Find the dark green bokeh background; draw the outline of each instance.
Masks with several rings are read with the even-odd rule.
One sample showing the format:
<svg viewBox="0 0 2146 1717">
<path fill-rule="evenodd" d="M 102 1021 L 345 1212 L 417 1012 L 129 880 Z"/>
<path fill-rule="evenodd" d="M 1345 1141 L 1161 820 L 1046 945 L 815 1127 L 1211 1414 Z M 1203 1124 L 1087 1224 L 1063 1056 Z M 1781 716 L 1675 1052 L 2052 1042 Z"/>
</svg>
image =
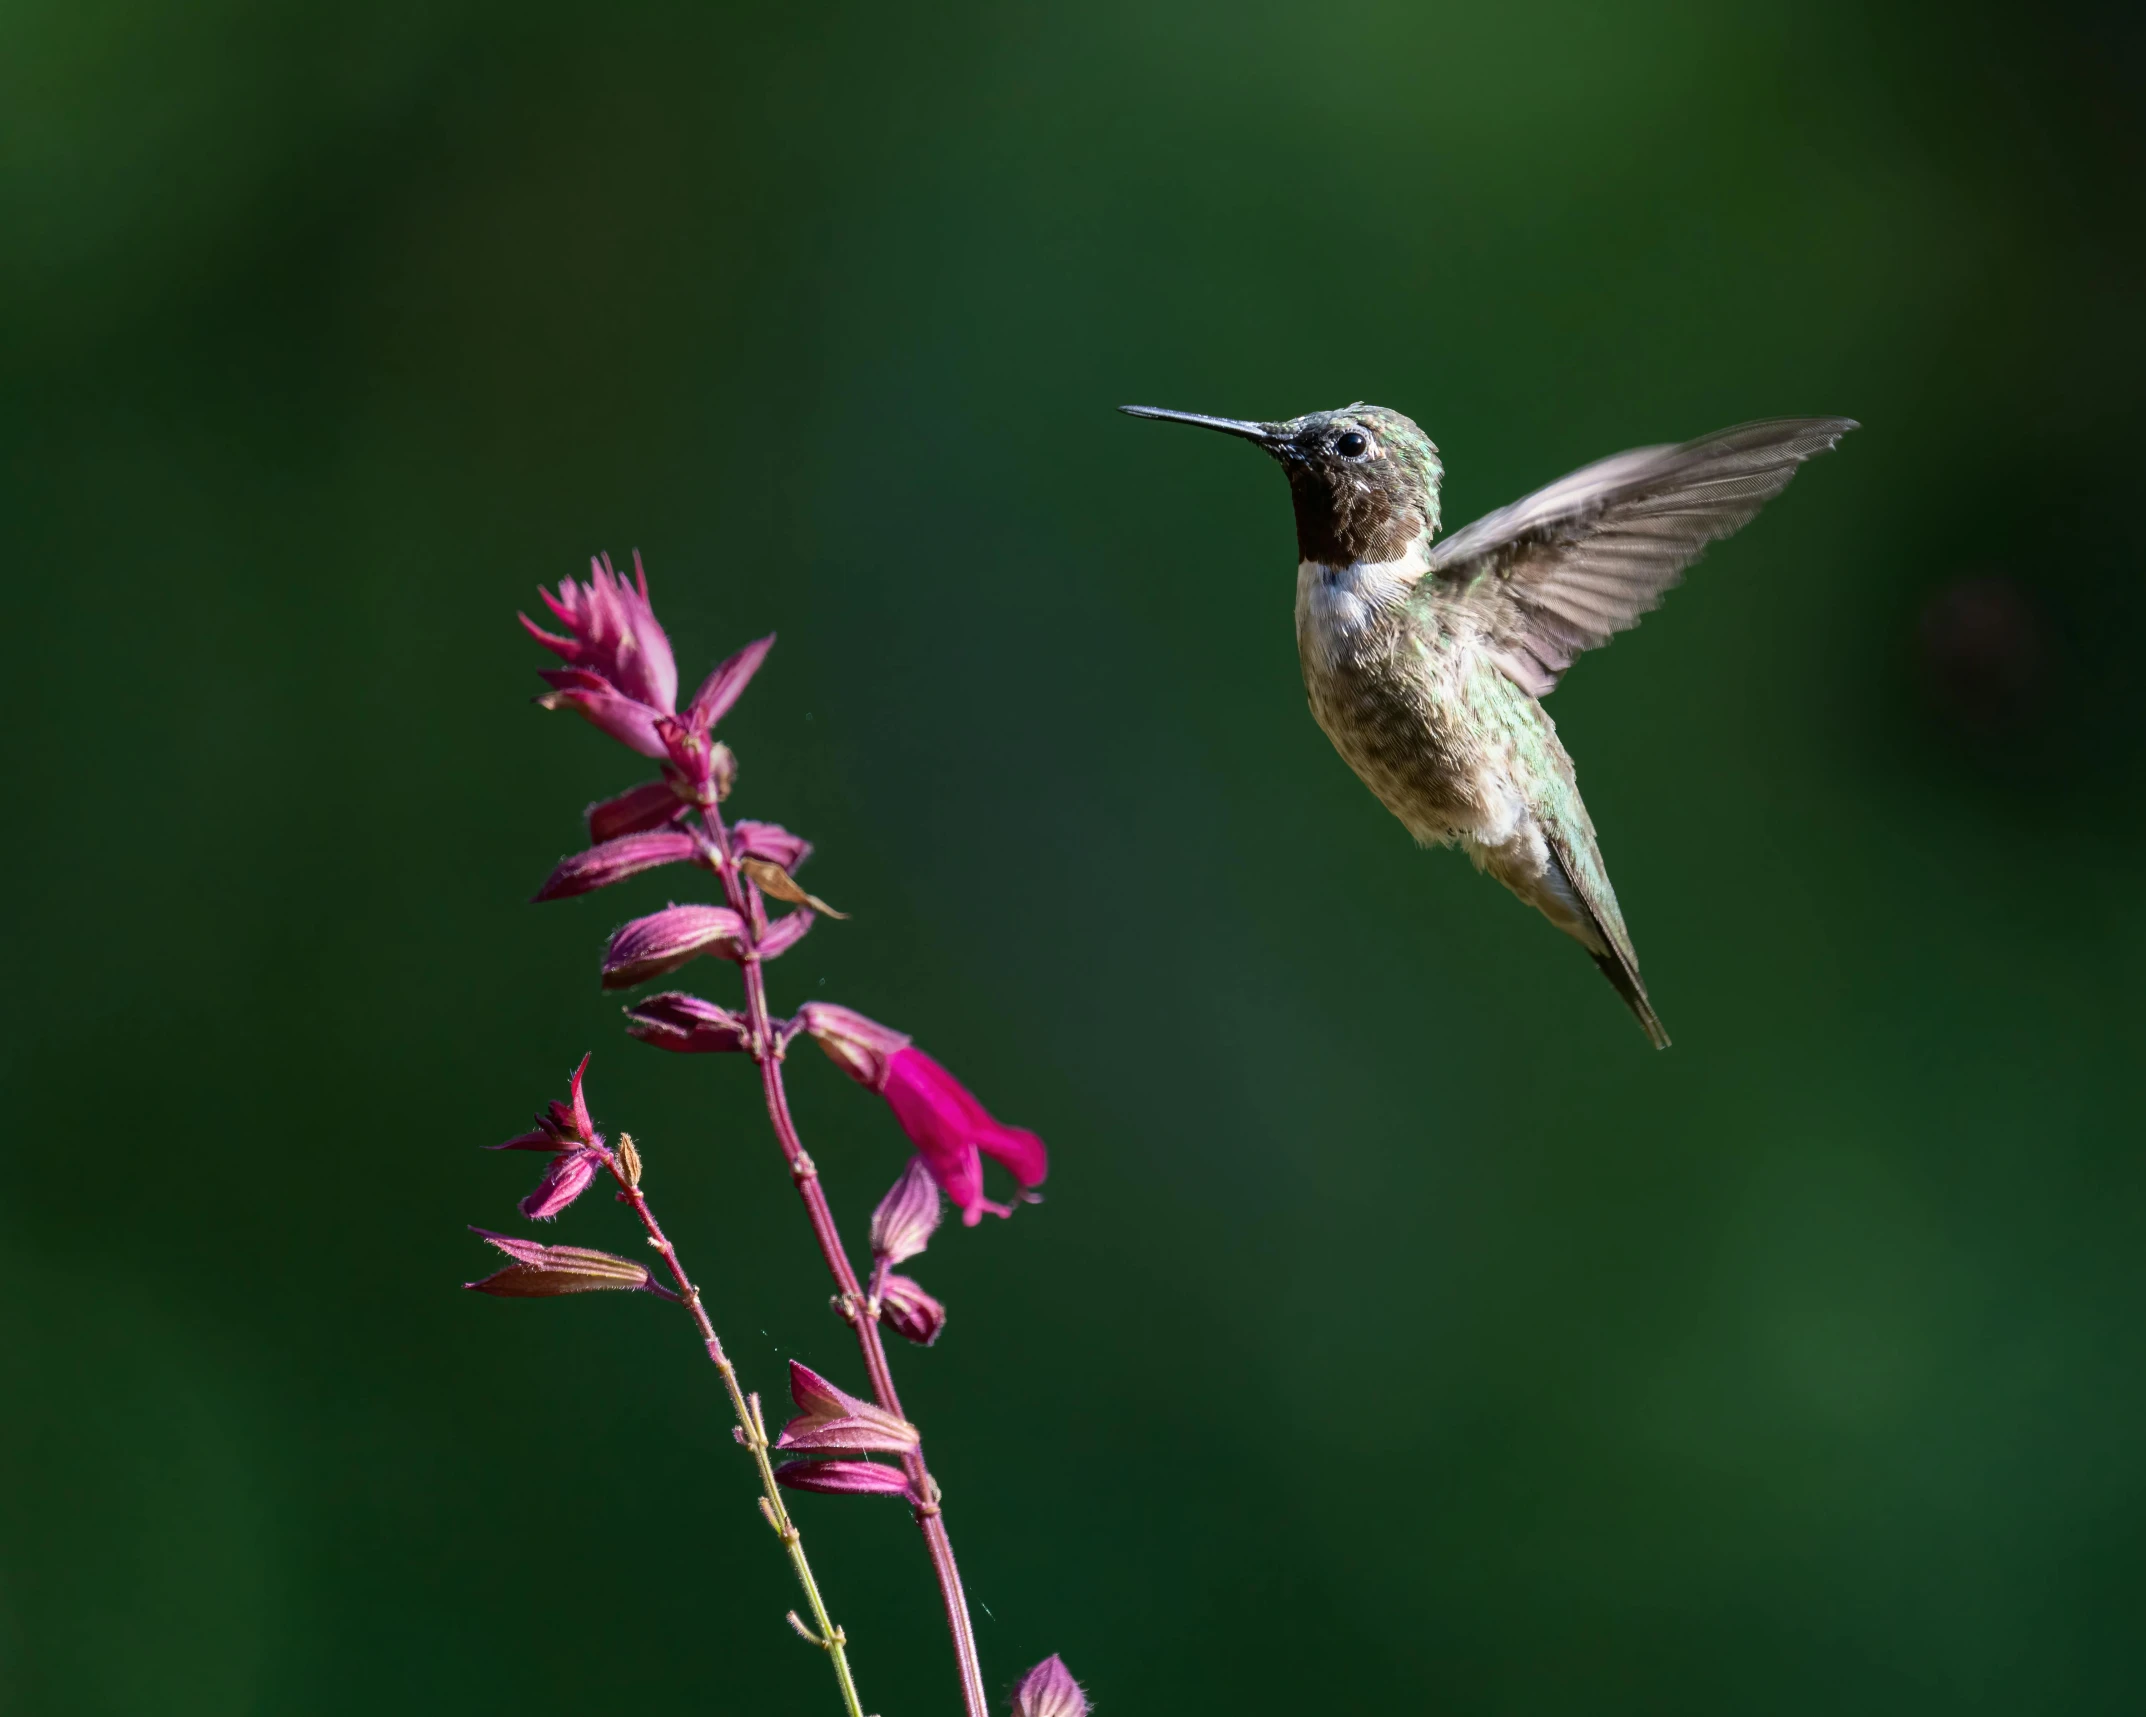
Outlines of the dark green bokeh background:
<svg viewBox="0 0 2146 1717">
<path fill-rule="evenodd" d="M 486 1155 L 591 1047 L 598 1115 L 644 1140 L 659 1201 L 760 1387 L 794 1354 L 858 1381 L 741 1065 L 666 1059 L 623 1040 L 594 965 L 606 929 L 690 882 L 652 876 L 595 901 L 524 905 L 591 799 L 647 773 L 584 725 L 528 707 L 540 661 L 511 614 L 597 548 L 642 548 L 687 676 L 766 628 L 783 641 L 726 732 L 744 760 L 736 807 L 816 837 L 810 884 L 852 910 L 776 968 L 778 1001 L 838 997 L 910 1029 L 1056 1153 L 1045 1207 L 938 1243 L 918 1271 L 954 1308 L 945 1342 L 897 1361 L 946 1483 L 994 1689 L 1058 1649 L 1112 1712 L 1786 1713 L 2134 1710 L 2146 1562 L 2139 730 L 2141 37 L 2085 11 L 1835 5 L 811 8 L 26 0 L 0 16 L 0 514 L 12 569 L 0 1325 L 0 1707 L 38 1713 L 834 1711 L 688 1332 L 652 1302 L 506 1304 L 457 1293 L 533 1166 Z M 1417 414 L 1445 446 L 1456 521 L 1603 453 L 1771 413 L 1850 412 L 1868 425 L 1554 700 L 1676 1049 L 1655 1056 L 1581 954 L 1449 854 L 1421 855 L 1329 752 L 1296 683 L 1285 487 L 1249 449 L 1113 416 L 1120 400 L 1277 416 L 1367 397 Z M 954 1708 L 925 1565 L 898 1507 L 807 1498 L 799 1509 L 875 1712 Z M 885 1112 L 812 1056 L 795 1070 L 803 1126 L 853 1232 L 903 1157 Z M 628 1246 L 622 1212 L 590 1200 L 559 1236 Z"/>
</svg>

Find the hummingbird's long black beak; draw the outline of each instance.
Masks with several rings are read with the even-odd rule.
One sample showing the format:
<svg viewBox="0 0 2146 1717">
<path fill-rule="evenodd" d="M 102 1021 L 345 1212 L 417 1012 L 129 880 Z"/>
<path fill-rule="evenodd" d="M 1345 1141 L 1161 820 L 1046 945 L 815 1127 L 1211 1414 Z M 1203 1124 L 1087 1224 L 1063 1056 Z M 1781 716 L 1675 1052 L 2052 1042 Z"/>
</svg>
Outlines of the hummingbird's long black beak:
<svg viewBox="0 0 2146 1717">
<path fill-rule="evenodd" d="M 1280 437 L 1277 425 L 1136 405 L 1125 405 L 1118 408 L 1124 413 L 1141 418 L 1189 424 L 1218 431 L 1272 448 Z"/>
</svg>

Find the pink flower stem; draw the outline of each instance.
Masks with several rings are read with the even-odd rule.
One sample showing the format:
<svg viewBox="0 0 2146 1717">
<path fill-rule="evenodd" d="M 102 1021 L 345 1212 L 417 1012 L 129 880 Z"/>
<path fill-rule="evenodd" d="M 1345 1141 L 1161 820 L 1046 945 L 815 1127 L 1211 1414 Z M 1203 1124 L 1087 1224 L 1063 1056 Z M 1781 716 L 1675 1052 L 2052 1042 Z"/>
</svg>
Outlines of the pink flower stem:
<svg viewBox="0 0 2146 1717">
<path fill-rule="evenodd" d="M 753 1055 L 760 1069 L 769 1118 L 837 1290 L 837 1307 L 854 1332 L 877 1405 L 904 1417 L 881 1336 L 878 1297 L 866 1294 L 842 1244 L 813 1161 L 803 1147 L 790 1112 L 782 1075 L 782 1049 L 772 1028 L 762 962 L 749 948 L 740 962 Z M 927 1468 L 921 1444 L 902 1458 L 914 1494 L 913 1513 L 939 1584 L 962 1687 L 966 1717 L 990 1717 L 972 1621 L 941 1507 L 941 1491 Z M 703 807 L 705 827 L 721 861 L 721 875 L 730 905 L 746 921 L 751 941 L 756 943 L 767 927 L 761 893 L 742 877 L 732 856 L 729 832 L 716 806 Z"/>
<path fill-rule="evenodd" d="M 693 1318 L 710 1359 L 720 1374 L 739 1424 L 740 1440 L 752 1455 L 763 1487 L 760 1510 L 786 1549 L 815 1624 L 808 1628 L 793 1610 L 787 1619 L 800 1636 L 827 1653 L 832 1663 L 848 1717 L 862 1717 L 861 1704 L 846 1654 L 846 1634 L 830 1617 L 805 1554 L 800 1533 L 789 1516 L 769 1458 L 770 1445 L 758 1395 L 747 1396 L 720 1341 L 697 1288 L 688 1278 L 676 1253 L 641 1191 L 641 1161 L 630 1135 L 621 1135 L 617 1149 L 602 1151 L 604 1163 L 620 1189 L 619 1198 L 631 1206 L 676 1283 L 677 1295 Z"/>
</svg>

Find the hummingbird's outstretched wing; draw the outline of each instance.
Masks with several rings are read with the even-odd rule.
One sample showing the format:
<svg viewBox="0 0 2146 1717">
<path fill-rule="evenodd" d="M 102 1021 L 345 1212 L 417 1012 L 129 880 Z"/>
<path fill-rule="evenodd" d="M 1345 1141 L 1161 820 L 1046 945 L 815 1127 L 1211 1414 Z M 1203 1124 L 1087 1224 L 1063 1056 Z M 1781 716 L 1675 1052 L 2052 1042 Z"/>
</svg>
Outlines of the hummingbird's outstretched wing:
<svg viewBox="0 0 2146 1717">
<path fill-rule="evenodd" d="M 1417 589 L 1417 600 L 1468 607 L 1482 617 L 1498 665 L 1531 696 L 1544 697 L 1581 652 L 1636 624 L 1709 544 L 1738 530 L 1788 484 L 1800 462 L 1831 449 L 1856 422 L 1834 417 L 1768 420 L 1727 429 L 1680 445 L 1641 448 L 1596 462 L 1455 532 L 1430 550 L 1430 574 Z"/>
</svg>

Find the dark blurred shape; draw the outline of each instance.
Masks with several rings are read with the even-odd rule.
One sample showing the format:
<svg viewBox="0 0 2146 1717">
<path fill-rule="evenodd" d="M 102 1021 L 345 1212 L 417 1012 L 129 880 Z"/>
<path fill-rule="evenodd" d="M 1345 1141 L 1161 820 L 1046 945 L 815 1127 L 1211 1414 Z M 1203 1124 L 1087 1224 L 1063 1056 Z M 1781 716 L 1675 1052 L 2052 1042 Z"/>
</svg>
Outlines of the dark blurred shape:
<svg viewBox="0 0 2146 1717">
<path fill-rule="evenodd" d="M 1927 695 L 1947 725 L 1968 738 L 1989 739 L 2039 727 L 2054 656 L 2049 626 L 2038 604 L 2022 586 L 2004 574 L 1968 576 L 1943 588 L 1927 602 L 1917 622 L 1916 646 Z"/>
</svg>

